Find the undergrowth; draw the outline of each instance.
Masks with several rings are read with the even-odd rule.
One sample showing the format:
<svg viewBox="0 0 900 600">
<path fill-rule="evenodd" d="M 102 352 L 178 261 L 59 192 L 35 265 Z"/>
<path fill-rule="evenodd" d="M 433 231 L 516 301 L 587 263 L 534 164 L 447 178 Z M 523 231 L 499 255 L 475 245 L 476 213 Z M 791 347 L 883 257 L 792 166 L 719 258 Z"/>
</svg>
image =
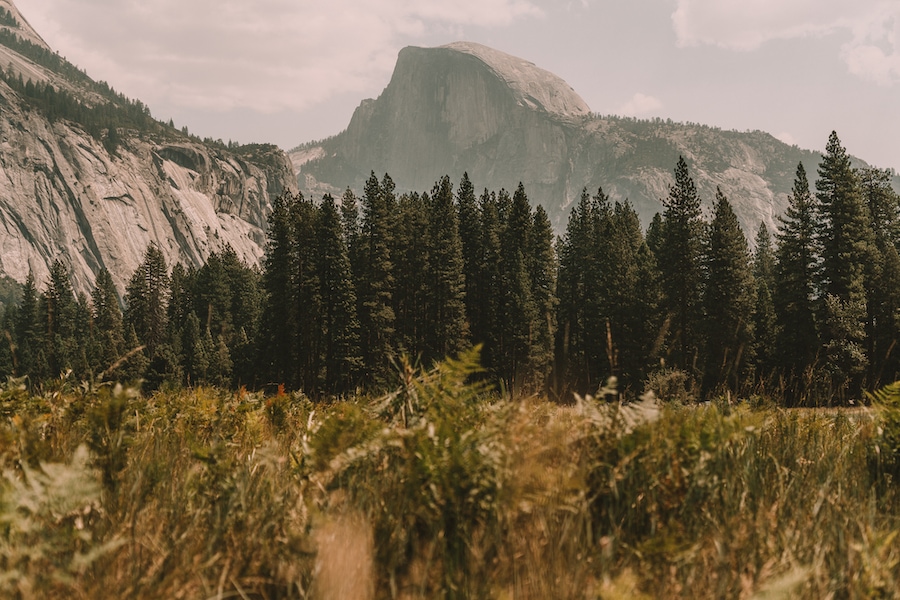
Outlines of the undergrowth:
<svg viewBox="0 0 900 600">
<path fill-rule="evenodd" d="M 38 396 L 28 395 L 22 381 L 11 380 L 0 391 L 0 595 L 5 597 L 134 598 L 850 598 L 891 597 L 900 585 L 900 507 L 896 490 L 900 467 L 900 384 L 872 396 L 873 407 L 849 411 L 785 409 L 728 398 L 705 405 L 657 402 L 651 395 L 630 405 L 584 397 L 565 407 L 536 398 L 510 400 L 491 391 L 479 375 L 475 350 L 424 373 L 403 365 L 394 394 L 315 404 L 299 393 L 270 396 L 205 388 L 144 396 L 121 386 L 76 386 L 63 380 Z"/>
</svg>

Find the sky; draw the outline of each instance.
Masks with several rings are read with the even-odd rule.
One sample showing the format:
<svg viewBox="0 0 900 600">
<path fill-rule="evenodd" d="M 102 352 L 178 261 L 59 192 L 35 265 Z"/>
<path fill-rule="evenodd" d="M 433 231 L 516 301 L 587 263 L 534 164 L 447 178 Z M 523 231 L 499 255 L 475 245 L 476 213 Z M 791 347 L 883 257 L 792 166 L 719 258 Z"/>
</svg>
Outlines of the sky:
<svg viewBox="0 0 900 600">
<path fill-rule="evenodd" d="M 362 99 L 377 97 L 388 83 L 399 51 L 406 46 L 436 46 L 461 40 L 481 43 L 525 59 L 564 78 L 596 113 L 688 121 L 737 130 L 763 130 L 800 147 L 822 151 L 833 129 L 850 152 L 876 166 L 900 170 L 900 0 L 544 0 L 15 0 L 17 7 L 49 45 L 93 77 L 148 105 L 155 117 L 188 127 L 192 134 L 226 140 L 275 143 L 285 149 L 342 132 Z"/>
</svg>

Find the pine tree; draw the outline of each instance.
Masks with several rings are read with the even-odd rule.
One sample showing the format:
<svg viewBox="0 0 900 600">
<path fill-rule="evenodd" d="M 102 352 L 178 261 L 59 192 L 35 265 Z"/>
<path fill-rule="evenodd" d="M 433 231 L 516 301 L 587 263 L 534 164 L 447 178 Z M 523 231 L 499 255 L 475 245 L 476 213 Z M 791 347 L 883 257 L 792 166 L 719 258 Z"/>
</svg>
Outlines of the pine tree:
<svg viewBox="0 0 900 600">
<path fill-rule="evenodd" d="M 15 338 L 17 342 L 18 364 L 17 375 L 29 375 L 33 381 L 39 380 L 45 376 L 46 368 L 44 361 L 44 355 L 41 351 L 43 344 L 43 337 L 39 315 L 38 294 L 32 272 L 30 270 L 23 288 L 23 294 L 15 325 Z"/>
<path fill-rule="evenodd" d="M 294 346 L 297 350 L 296 374 L 293 379 L 300 388 L 314 394 L 321 387 L 322 364 L 324 348 L 322 317 L 323 311 L 318 265 L 319 261 L 317 245 L 317 238 L 319 211 L 312 201 L 300 197 L 291 207 L 293 275 L 296 303 L 292 308 L 297 328 Z"/>
<path fill-rule="evenodd" d="M 125 346 L 125 335 L 121 311 L 116 290 L 111 275 L 107 269 L 103 268 L 97 275 L 91 298 L 92 326 L 92 369 L 98 374 L 108 369 L 127 353 Z M 106 374 L 111 378 L 116 376 L 115 372 Z"/>
<path fill-rule="evenodd" d="M 818 226 L 817 214 L 803 164 L 799 162 L 788 208 L 783 216 L 779 217 L 780 227 L 776 235 L 778 245 L 775 254 L 775 285 L 773 293 L 773 302 L 775 307 L 777 340 L 777 363 L 789 379 L 799 377 L 815 360 L 819 342 L 816 319 L 816 307 L 819 251 L 816 233 Z"/>
<path fill-rule="evenodd" d="M 428 332 L 428 291 L 427 272 L 430 248 L 429 231 L 429 208 L 431 200 L 428 194 L 402 194 L 398 202 L 391 254 L 395 275 L 392 296 L 396 327 L 395 336 L 395 350 L 408 355 L 413 359 L 422 358 L 426 351 Z"/>
<path fill-rule="evenodd" d="M 776 347 L 776 319 L 773 295 L 775 287 L 775 257 L 771 242 L 771 237 L 765 223 L 760 223 L 755 242 L 756 247 L 753 256 L 753 274 L 756 284 L 756 296 L 757 300 L 754 312 L 754 327 L 756 342 L 756 354 L 760 375 L 769 376 L 775 365 Z"/>
<path fill-rule="evenodd" d="M 707 360 L 704 376 L 705 388 L 710 391 L 723 384 L 733 391 L 738 391 L 753 363 L 754 336 L 753 317 L 757 299 L 755 282 L 751 268 L 751 259 L 748 245 L 731 205 L 721 190 L 717 189 L 714 217 L 710 225 L 708 246 L 705 258 L 707 279 L 704 289 L 705 316 L 706 322 Z"/>
<path fill-rule="evenodd" d="M 478 337 L 476 330 L 478 322 L 478 314 L 482 300 L 479 296 L 479 289 L 478 280 L 480 276 L 479 267 L 482 250 L 482 223 L 478 203 L 473 186 L 467 173 L 463 173 L 457 192 L 457 204 L 460 242 L 462 246 L 463 266 L 465 281 L 466 315 L 474 338 Z"/>
<path fill-rule="evenodd" d="M 820 242 L 822 253 L 822 288 L 825 294 L 823 328 L 827 365 L 838 400 L 843 400 L 846 393 L 855 393 L 861 384 L 863 375 L 868 365 L 868 358 L 865 353 L 865 324 L 867 316 L 866 276 L 868 267 L 874 264 L 874 242 L 868 210 L 861 195 L 858 180 L 850 164 L 850 160 L 835 132 L 832 132 L 818 170 L 819 178 L 816 183 L 818 209 L 821 217 Z"/>
<path fill-rule="evenodd" d="M 701 202 L 694 183 L 689 174 L 687 164 L 680 156 L 675 171 L 675 184 L 670 187 L 668 199 L 664 201 L 665 208 L 661 238 L 657 257 L 662 277 L 664 300 L 663 308 L 670 318 L 672 335 L 670 348 L 673 366 L 690 371 L 694 369 L 701 344 L 700 332 L 702 279 L 701 263 L 702 239 Z"/>
<path fill-rule="evenodd" d="M 147 354 L 152 360 L 156 355 L 157 349 L 165 340 L 167 328 L 167 308 L 169 293 L 169 281 L 165 259 L 160 249 L 152 243 L 147 249 L 142 262 L 132 276 L 126 288 L 125 301 L 126 307 L 124 318 L 126 325 L 133 327 L 140 343 L 146 345 Z"/>
<path fill-rule="evenodd" d="M 323 312 L 322 323 L 325 337 L 324 348 L 325 389 L 332 393 L 341 393 L 351 389 L 362 367 L 359 344 L 359 324 L 356 312 L 356 294 L 347 247 L 344 240 L 341 221 L 333 198 L 326 193 L 321 204 L 318 234 L 319 268 Z"/>
<path fill-rule="evenodd" d="M 866 268 L 866 290 L 868 305 L 866 326 L 867 342 L 867 355 L 870 359 L 869 386 L 875 387 L 895 381 L 900 367 L 900 351 L 896 348 L 900 340 L 900 256 L 897 251 L 900 246 L 900 195 L 892 188 L 890 172 L 878 169 L 864 169 L 859 172 L 860 189 L 871 218 L 874 240 L 871 263 Z"/>
<path fill-rule="evenodd" d="M 394 226 L 393 217 L 396 205 L 395 186 L 387 173 L 380 184 L 373 172 L 365 185 L 363 201 L 364 219 L 361 247 L 362 257 L 359 289 L 361 340 L 365 368 L 371 382 L 377 386 L 383 385 L 391 378 L 391 361 L 395 339 L 395 314 L 393 309 L 394 267 L 391 254 Z"/>
<path fill-rule="evenodd" d="M 558 268 L 556 252 L 553 243 L 553 231 L 548 215 L 541 205 L 535 208 L 527 251 L 528 274 L 531 285 L 531 294 L 535 308 L 535 320 L 532 330 L 531 354 L 530 359 L 538 383 L 545 384 L 549 378 L 553 357 L 553 345 L 556 329 L 556 281 Z"/>
<path fill-rule="evenodd" d="M 268 238 L 262 282 L 265 297 L 259 337 L 259 369 L 269 383 L 283 384 L 294 387 L 294 369 L 298 359 L 298 331 L 296 306 L 298 301 L 296 296 L 294 260 L 294 233 L 291 221 L 292 205 L 301 199 L 288 191 L 273 200 L 273 211 L 269 218 Z"/>
<path fill-rule="evenodd" d="M 499 204 L 496 195 L 490 193 L 485 189 L 479 201 L 479 209 L 481 220 L 481 240 L 478 261 L 476 286 L 478 302 L 477 309 L 472 322 L 472 339 L 477 344 L 483 344 L 482 359 L 484 367 L 496 375 L 500 374 L 500 346 L 502 333 L 500 319 L 503 297 L 503 279 L 501 263 L 502 244 L 501 239 L 502 229 L 499 213 Z"/>
<path fill-rule="evenodd" d="M 650 355 L 658 330 L 657 310 L 659 295 L 655 263 L 652 254 L 646 246 L 638 215 L 627 201 L 623 203 L 616 202 L 610 220 L 606 242 L 603 246 L 606 256 L 602 259 L 605 264 L 606 316 L 608 325 L 605 329 L 606 337 L 605 351 L 608 375 L 617 375 L 623 389 L 635 389 L 643 379 L 650 362 Z"/>
<path fill-rule="evenodd" d="M 43 337 L 45 345 L 45 354 L 49 371 L 47 375 L 51 377 L 57 376 L 73 366 L 74 356 L 77 346 L 75 335 L 75 323 L 76 313 L 75 297 L 69 278 L 68 269 L 58 260 L 51 265 L 49 278 L 45 290 L 41 296 L 39 312 L 43 328 Z"/>
<path fill-rule="evenodd" d="M 531 359 L 533 336 L 537 319 L 537 308 L 533 298 L 527 258 L 527 250 L 531 242 L 532 219 L 531 210 L 524 186 L 520 183 L 507 210 L 501 193 L 501 216 L 506 215 L 501 236 L 501 279 L 500 334 L 497 352 L 500 375 L 514 394 L 532 383 L 531 379 L 533 366 Z"/>
<path fill-rule="evenodd" d="M 434 185 L 428 212 L 426 279 L 426 337 L 425 352 L 426 364 L 458 354 L 468 344 L 469 326 L 466 318 L 464 261 L 452 185 L 447 175 Z"/>
</svg>

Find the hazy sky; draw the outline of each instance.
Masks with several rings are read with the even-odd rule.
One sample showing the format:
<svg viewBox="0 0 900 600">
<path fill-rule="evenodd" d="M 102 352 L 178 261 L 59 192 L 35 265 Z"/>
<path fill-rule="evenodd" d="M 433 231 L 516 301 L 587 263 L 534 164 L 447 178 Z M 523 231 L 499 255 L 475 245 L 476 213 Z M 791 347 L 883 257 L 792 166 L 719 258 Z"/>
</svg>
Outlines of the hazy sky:
<svg viewBox="0 0 900 600">
<path fill-rule="evenodd" d="M 170 119 L 204 137 L 275 143 L 286 149 L 342 131 L 362 98 L 376 97 L 388 83 L 399 49 L 407 45 L 434 46 L 460 40 L 479 42 L 531 61 L 565 79 L 596 112 L 699 122 L 730 129 L 761 129 L 806 148 L 822 150 L 833 128 L 850 152 L 878 166 L 900 169 L 900 0 L 266 0 L 14 0 L 22 13 L 52 47 L 97 79 L 104 79 L 119 91 L 145 102 L 157 118 Z"/>
</svg>

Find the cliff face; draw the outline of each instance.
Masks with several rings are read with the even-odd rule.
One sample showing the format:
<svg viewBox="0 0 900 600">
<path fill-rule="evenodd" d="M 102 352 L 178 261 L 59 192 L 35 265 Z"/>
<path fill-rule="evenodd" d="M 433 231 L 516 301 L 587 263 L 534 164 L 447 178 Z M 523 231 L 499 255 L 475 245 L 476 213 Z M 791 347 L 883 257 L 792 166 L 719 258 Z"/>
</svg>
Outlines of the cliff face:
<svg viewBox="0 0 900 600">
<path fill-rule="evenodd" d="M 151 132 L 117 129 L 120 142 L 113 152 L 78 124 L 64 119 L 50 120 L 6 83 L 0 81 L 0 269 L 21 283 L 31 269 L 40 288 L 54 259 L 68 265 L 76 291 L 90 292 L 98 269 L 106 266 L 121 292 L 134 269 L 139 265 L 148 244 L 156 243 L 170 262 L 200 265 L 211 252 L 230 244 L 247 263 L 258 264 L 264 252 L 266 222 L 272 198 L 286 189 L 296 189 L 295 173 L 285 153 L 270 145 L 232 152 L 200 142 L 169 128 L 160 127 Z M 0 46 L 0 61 L 27 80 L 47 82 L 78 97 L 87 106 L 104 101 L 88 89 L 6 47 Z M 13 6 L 5 0 L 0 5 Z"/>
<path fill-rule="evenodd" d="M 448 173 L 456 182 L 465 170 L 477 188 L 512 189 L 522 181 L 532 201 L 544 205 L 559 232 L 564 230 L 569 207 L 585 187 L 593 194 L 600 186 L 615 200 L 630 199 L 646 224 L 662 206 L 661 199 L 667 197 L 678 155 L 684 155 L 707 209 L 712 206 L 717 185 L 729 196 L 748 235 L 752 236 L 761 221 L 774 230 L 777 215 L 785 210 L 797 164 L 803 161 L 808 173 L 815 173 L 820 154 L 786 145 L 766 133 L 724 131 L 700 125 L 594 116 L 581 98 L 562 79 L 525 61 L 476 44 L 458 43 L 436 48 L 406 48 L 400 52 L 392 80 L 379 98 L 362 102 L 344 132 L 320 144 L 308 144 L 290 153 L 302 190 L 310 193 L 339 192 L 348 186 L 358 191 L 371 171 L 390 174 L 400 190 L 429 190 L 438 177 Z"/>
</svg>

